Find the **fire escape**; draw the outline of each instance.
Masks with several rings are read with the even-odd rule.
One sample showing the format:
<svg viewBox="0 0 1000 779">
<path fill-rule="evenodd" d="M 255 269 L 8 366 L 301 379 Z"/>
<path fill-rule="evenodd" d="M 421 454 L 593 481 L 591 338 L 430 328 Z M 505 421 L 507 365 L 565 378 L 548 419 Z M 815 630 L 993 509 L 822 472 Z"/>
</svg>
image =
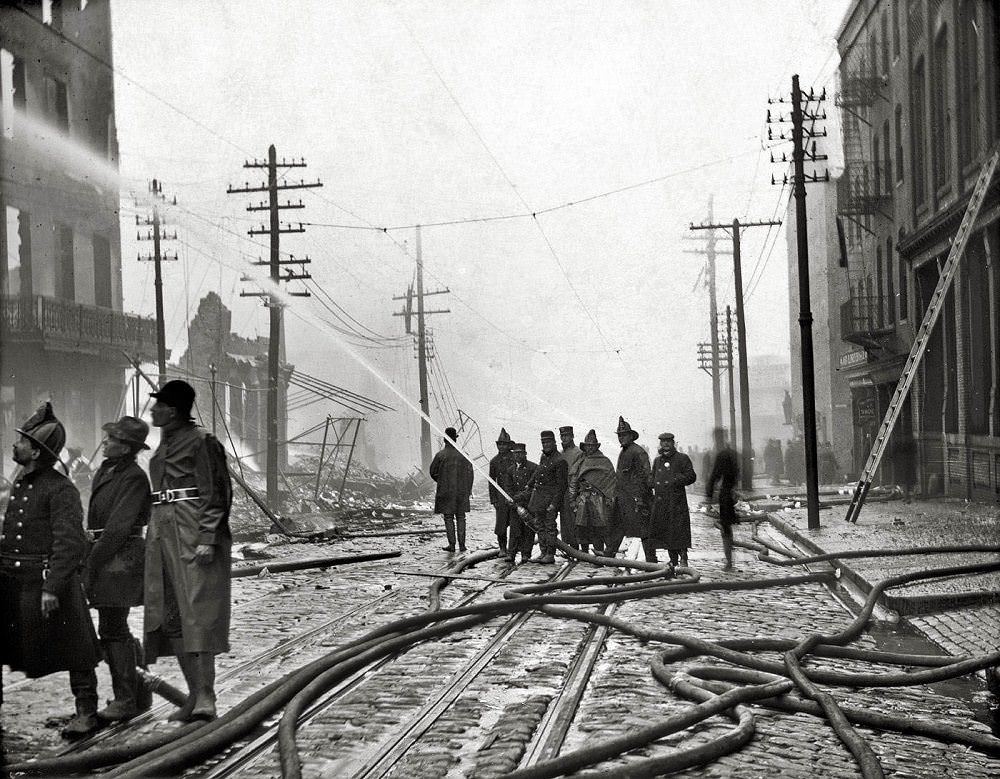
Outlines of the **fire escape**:
<svg viewBox="0 0 1000 779">
<path fill-rule="evenodd" d="M 837 184 L 837 211 L 842 224 L 851 274 L 850 297 L 841 304 L 841 336 L 843 340 L 863 346 L 867 351 L 880 351 L 885 347 L 885 338 L 895 331 L 885 314 L 887 302 L 878 293 L 878 288 L 872 277 L 874 263 L 866 250 L 864 235 L 875 236 L 874 223 L 876 215 L 892 219 L 891 205 L 892 191 L 884 162 L 872 160 L 871 111 L 878 100 L 888 100 L 883 77 L 877 73 L 875 63 L 866 61 L 864 55 L 854 50 L 846 59 L 842 71 L 840 92 L 836 97 L 836 104 L 841 110 L 844 157 L 844 170 Z"/>
</svg>

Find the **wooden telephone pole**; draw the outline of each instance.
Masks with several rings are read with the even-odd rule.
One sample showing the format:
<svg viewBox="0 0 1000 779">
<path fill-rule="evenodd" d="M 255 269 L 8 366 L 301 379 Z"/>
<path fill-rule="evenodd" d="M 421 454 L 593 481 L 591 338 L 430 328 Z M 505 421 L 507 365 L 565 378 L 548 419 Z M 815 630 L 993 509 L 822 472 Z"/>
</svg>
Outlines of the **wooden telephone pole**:
<svg viewBox="0 0 1000 779">
<path fill-rule="evenodd" d="M 159 203 L 165 200 L 162 191 L 162 183 L 154 178 L 150 185 L 150 191 L 153 202 L 153 216 L 142 219 L 136 214 L 136 225 L 149 227 L 145 236 L 137 231 L 137 240 L 141 241 L 148 240 L 153 242 L 153 255 L 138 255 L 138 261 L 150 261 L 154 263 L 154 283 L 157 337 L 158 384 L 161 388 L 166 383 L 166 356 L 162 269 L 162 261 L 177 261 L 177 255 L 164 254 L 161 250 L 161 242 L 167 240 L 176 240 L 176 231 L 170 236 L 163 231 L 164 224 L 160 214 Z M 172 202 L 176 205 L 176 199 Z"/>
</svg>

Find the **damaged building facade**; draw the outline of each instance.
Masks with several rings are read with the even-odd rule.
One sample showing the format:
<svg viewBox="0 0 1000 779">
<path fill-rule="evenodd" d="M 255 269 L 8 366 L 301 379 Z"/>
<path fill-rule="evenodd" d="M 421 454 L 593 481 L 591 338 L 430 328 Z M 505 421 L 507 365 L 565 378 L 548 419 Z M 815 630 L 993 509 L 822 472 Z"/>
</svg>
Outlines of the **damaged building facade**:
<svg viewBox="0 0 1000 779">
<path fill-rule="evenodd" d="M 842 117 L 845 170 L 838 184 L 837 211 L 842 224 L 850 285 L 840 310 L 840 363 L 850 384 L 856 469 L 861 466 L 877 433 L 981 169 L 1000 138 L 997 107 L 1000 102 L 1000 4 L 966 0 L 859 0 L 851 4 L 837 36 L 841 59 L 838 101 Z M 918 444 L 918 476 L 923 493 L 985 499 L 1000 498 L 1000 361 L 997 354 L 1000 325 L 1000 178 L 995 176 L 895 431 L 911 430 Z M 893 481 L 891 456 L 883 467 L 883 480 Z"/>
<path fill-rule="evenodd" d="M 2 132 L 0 139 L 0 229 L 2 314 L 0 318 L 0 397 L 2 416 L 0 448 L 6 461 L 17 423 L 27 417 L 40 402 L 50 399 L 67 428 L 69 446 L 80 447 L 88 457 L 97 448 L 102 435 L 99 425 L 119 414 L 125 387 L 125 355 L 143 360 L 155 356 L 155 321 L 122 312 L 119 201 L 109 0 L 93 0 L 85 3 L 30 2 L 4 3 L 0 10 L 0 72 Z"/>
</svg>

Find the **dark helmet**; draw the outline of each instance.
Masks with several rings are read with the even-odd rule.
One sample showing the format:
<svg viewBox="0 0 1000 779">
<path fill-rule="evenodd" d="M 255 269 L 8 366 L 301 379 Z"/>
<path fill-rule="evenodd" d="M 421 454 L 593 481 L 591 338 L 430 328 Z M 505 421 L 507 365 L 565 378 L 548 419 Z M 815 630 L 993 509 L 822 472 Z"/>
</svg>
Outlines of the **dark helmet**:
<svg viewBox="0 0 1000 779">
<path fill-rule="evenodd" d="M 66 432 L 64 426 L 55 416 L 50 402 L 46 401 L 20 428 L 15 428 L 16 432 L 26 437 L 55 460 L 59 460 L 59 454 L 66 442 Z"/>
<path fill-rule="evenodd" d="M 155 398 L 161 402 L 176 409 L 180 415 L 189 418 L 196 394 L 194 388 L 185 381 L 176 379 L 167 382 L 157 392 L 151 392 L 150 396 Z"/>
</svg>

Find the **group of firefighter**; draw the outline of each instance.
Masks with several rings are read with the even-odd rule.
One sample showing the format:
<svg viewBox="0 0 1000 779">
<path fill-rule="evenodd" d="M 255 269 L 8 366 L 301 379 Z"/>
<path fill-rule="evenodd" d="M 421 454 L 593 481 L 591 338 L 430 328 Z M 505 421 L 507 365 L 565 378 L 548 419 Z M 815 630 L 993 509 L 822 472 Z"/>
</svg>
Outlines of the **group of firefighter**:
<svg viewBox="0 0 1000 779">
<path fill-rule="evenodd" d="M 12 457 L 17 465 L 0 535 L 0 662 L 32 678 L 68 670 L 76 710 L 62 731 L 66 738 L 81 738 L 107 723 L 129 719 L 152 705 L 150 688 L 138 668 L 165 656 L 176 656 L 188 687 L 187 701 L 169 717 L 176 721 L 215 719 L 215 655 L 229 650 L 231 538 L 228 520 L 231 498 L 224 453 L 216 440 L 191 419 L 195 390 L 184 381 L 168 381 L 153 395 L 152 421 L 161 431 L 160 443 L 150 462 L 148 478 L 136 458 L 147 447 L 148 424 L 130 415 L 104 425 L 103 461 L 93 476 L 85 525 L 80 491 L 70 478 L 57 470 L 67 431 L 47 402 L 18 429 Z M 114 698 L 100 710 L 96 668 L 102 656 L 109 667 Z M 132 634 L 128 621 L 131 607 L 143 605 L 143 643 Z M 97 611 L 98 627 L 96 632 L 89 608 Z"/>
<path fill-rule="evenodd" d="M 594 429 L 589 431 L 578 448 L 572 426 L 559 427 L 560 451 L 553 431 L 541 431 L 541 454 L 537 464 L 528 460 L 526 444 L 514 442 L 504 428 L 496 441 L 498 452 L 489 462 L 489 496 L 496 515 L 494 530 L 500 550 L 507 562 L 514 563 L 519 553 L 523 562 L 554 564 L 557 537 L 577 551 L 614 558 L 626 536 L 640 538 L 646 561 L 657 562 L 657 549 L 667 549 L 670 567 L 687 566 L 691 537 L 690 516 L 686 488 L 698 479 L 689 456 L 677 449 L 673 433 L 661 433 L 657 455 L 651 464 L 647 451 L 637 443 L 639 434 L 620 416 L 616 432 L 621 449 L 615 466 L 602 450 Z M 473 479 L 472 464 L 455 448 L 456 430 L 445 430 L 445 445 L 431 463 L 430 475 L 437 483 L 435 512 L 444 515 L 448 552 L 466 551 L 466 520 Z M 710 473 L 705 481 L 707 501 L 712 502 L 718 485 L 719 522 L 726 570 L 732 569 L 732 526 L 736 523 L 735 489 L 739 474 L 739 457 L 726 443 L 724 429 L 714 430 L 715 454 Z M 536 537 L 540 553 L 531 557 Z"/>
</svg>

